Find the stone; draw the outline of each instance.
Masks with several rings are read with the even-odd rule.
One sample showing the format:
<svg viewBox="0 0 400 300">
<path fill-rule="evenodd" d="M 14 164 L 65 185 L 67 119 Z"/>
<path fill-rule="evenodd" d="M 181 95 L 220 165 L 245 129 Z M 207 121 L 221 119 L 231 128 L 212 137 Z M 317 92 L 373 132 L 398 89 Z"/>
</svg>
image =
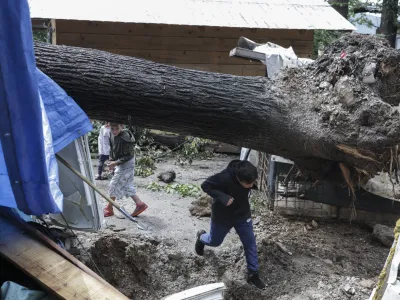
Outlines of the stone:
<svg viewBox="0 0 400 300">
<path fill-rule="evenodd" d="M 261 217 L 259 216 L 257 217 L 253 220 L 253 225 L 258 225 L 260 223 L 261 219 Z"/>
<path fill-rule="evenodd" d="M 312 227 L 317 228 L 318 228 L 318 223 L 314 220 L 312 220 L 312 224 L 311 222 Z"/>
<path fill-rule="evenodd" d="M 364 279 L 366 280 L 363 280 L 359 283 L 361 287 L 369 289 L 371 289 L 375 286 L 375 282 L 373 280 L 369 279 Z"/>
<path fill-rule="evenodd" d="M 375 75 L 377 66 L 375 62 L 373 62 L 365 65 L 363 70 L 362 73 L 363 78 L 363 82 L 368 84 L 372 84 L 376 82 Z"/>
<path fill-rule="evenodd" d="M 176 178 L 176 173 L 172 170 L 165 172 L 159 174 L 158 177 L 159 180 L 165 182 L 165 183 L 169 183 L 173 182 Z"/>
<path fill-rule="evenodd" d="M 374 239 L 378 241 L 383 245 L 389 248 L 392 246 L 394 239 L 394 235 L 393 228 L 384 225 L 378 224 L 374 225 L 373 234 Z"/>
<path fill-rule="evenodd" d="M 335 90 L 339 97 L 339 101 L 346 107 L 349 108 L 353 106 L 354 106 L 355 102 L 353 90 L 350 79 L 348 76 L 343 76 L 345 77 L 340 78 L 336 84 L 335 85 Z"/>
<path fill-rule="evenodd" d="M 333 264 L 332 260 L 328 259 L 324 259 L 323 262 L 328 265 L 333 266 Z"/>
<path fill-rule="evenodd" d="M 126 228 L 121 227 L 117 228 L 119 227 L 116 227 L 111 229 L 115 232 L 121 232 L 126 230 Z"/>
<path fill-rule="evenodd" d="M 343 289 L 344 292 L 349 295 L 355 295 L 355 289 L 349 285 L 346 285 Z"/>
<path fill-rule="evenodd" d="M 318 289 L 322 289 L 325 288 L 325 284 L 321 281 L 319 281 L 318 284 Z"/>
<path fill-rule="evenodd" d="M 320 89 L 330 89 L 328 88 L 332 85 L 328 82 L 326 81 L 323 81 L 319 86 Z"/>
<path fill-rule="evenodd" d="M 211 207 L 213 199 L 208 195 L 204 194 L 201 196 L 196 200 L 191 203 L 192 204 L 189 210 L 191 214 L 191 215 L 199 217 L 207 217 L 211 216 Z"/>
</svg>

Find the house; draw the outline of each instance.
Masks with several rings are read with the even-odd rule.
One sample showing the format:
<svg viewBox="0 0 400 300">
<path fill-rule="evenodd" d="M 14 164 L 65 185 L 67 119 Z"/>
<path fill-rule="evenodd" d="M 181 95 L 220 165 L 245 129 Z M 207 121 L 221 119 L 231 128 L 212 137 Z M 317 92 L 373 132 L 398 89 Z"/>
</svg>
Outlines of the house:
<svg viewBox="0 0 400 300">
<path fill-rule="evenodd" d="M 139 1 L 119 0 L 109 1 L 79 0 L 62 1 L 40 0 L 29 0 L 31 14 L 34 24 L 46 21 L 51 25 L 51 40 L 54 44 L 84 47 L 99 49 L 118 54 L 133 56 L 180 67 L 238 75 L 264 75 L 265 67 L 259 63 L 229 57 L 229 51 L 236 46 L 238 38 L 244 36 L 259 43 L 272 42 L 284 47 L 292 46 L 297 55 L 304 58 L 311 57 L 313 49 L 314 31 L 319 29 L 351 31 L 356 28 L 323 0 L 173 0 L 169 1 L 155 0 Z"/>
</svg>

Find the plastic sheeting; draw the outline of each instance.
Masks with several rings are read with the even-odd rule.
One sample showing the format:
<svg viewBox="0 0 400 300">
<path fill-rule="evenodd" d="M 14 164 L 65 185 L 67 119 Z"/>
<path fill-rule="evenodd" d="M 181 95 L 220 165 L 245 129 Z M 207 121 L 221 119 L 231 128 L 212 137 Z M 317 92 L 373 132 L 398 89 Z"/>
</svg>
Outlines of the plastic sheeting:
<svg viewBox="0 0 400 300">
<path fill-rule="evenodd" d="M 83 111 L 68 94 L 50 78 L 38 69 L 36 71 L 39 88 L 49 121 L 53 140 L 53 145 L 55 154 L 64 148 L 73 141 L 78 138 L 89 132 L 93 129 L 90 121 L 87 116 Z"/>
<path fill-rule="evenodd" d="M 90 121 L 84 113 L 68 95 L 48 77 L 36 69 L 32 37 L 31 22 L 27 0 L 6 0 L 0 2 L 0 180 L 1 188 L 0 205 L 19 209 L 25 213 L 35 215 L 60 212 L 62 205 L 62 195 L 58 187 L 58 171 L 54 153 L 60 150 L 74 140 L 92 129 Z"/>
<path fill-rule="evenodd" d="M 265 61 L 262 62 L 266 65 L 269 78 L 273 78 L 277 76 L 282 68 L 288 67 L 292 67 L 297 68 L 309 64 L 314 60 L 302 58 L 298 58 L 294 51 L 293 51 L 292 47 L 284 48 L 276 44 L 269 42 L 265 44 L 257 47 L 253 49 L 253 51 L 263 53 L 266 55 Z"/>
<path fill-rule="evenodd" d="M 1 290 L 0 299 L 7 300 L 55 300 L 56 298 L 47 295 L 45 292 L 41 291 L 31 290 L 16 283 L 9 281 L 5 281 L 1 287 Z"/>
</svg>

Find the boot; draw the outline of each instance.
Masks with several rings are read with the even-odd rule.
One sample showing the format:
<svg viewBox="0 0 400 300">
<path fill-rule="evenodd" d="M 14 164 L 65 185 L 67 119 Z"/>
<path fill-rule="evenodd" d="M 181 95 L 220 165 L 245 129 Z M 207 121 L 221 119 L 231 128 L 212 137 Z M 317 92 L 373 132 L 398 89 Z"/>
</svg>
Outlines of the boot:
<svg viewBox="0 0 400 300">
<path fill-rule="evenodd" d="M 196 237 L 195 250 L 197 254 L 197 255 L 202 256 L 204 255 L 204 246 L 205 246 L 200 239 L 201 235 L 207 232 L 204 230 L 199 230 L 197 233 Z"/>
<path fill-rule="evenodd" d="M 252 285 L 253 285 L 258 288 L 264 290 L 266 286 L 265 284 L 260 278 L 258 274 L 259 273 L 249 273 L 248 276 L 247 282 Z"/>
</svg>

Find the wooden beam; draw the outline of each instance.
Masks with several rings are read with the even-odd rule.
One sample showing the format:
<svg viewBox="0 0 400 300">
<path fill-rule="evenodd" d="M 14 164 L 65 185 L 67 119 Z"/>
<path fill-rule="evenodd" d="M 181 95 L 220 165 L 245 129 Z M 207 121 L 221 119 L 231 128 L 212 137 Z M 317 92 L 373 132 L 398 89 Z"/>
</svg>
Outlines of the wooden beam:
<svg viewBox="0 0 400 300">
<path fill-rule="evenodd" d="M 95 299 L 103 300 L 110 299 L 129 299 L 114 288 L 101 282 L 97 279 L 91 276 L 51 249 L 36 240 L 21 230 L 17 229 L 2 219 L 0 221 L 0 254 L 48 289 L 52 291 L 62 299 L 76 299 L 80 300 Z"/>
<path fill-rule="evenodd" d="M 53 44 L 57 44 L 57 26 L 56 21 L 57 20 L 53 19 L 51 21 L 51 31 L 52 29 L 51 38 L 51 43 Z"/>
</svg>

